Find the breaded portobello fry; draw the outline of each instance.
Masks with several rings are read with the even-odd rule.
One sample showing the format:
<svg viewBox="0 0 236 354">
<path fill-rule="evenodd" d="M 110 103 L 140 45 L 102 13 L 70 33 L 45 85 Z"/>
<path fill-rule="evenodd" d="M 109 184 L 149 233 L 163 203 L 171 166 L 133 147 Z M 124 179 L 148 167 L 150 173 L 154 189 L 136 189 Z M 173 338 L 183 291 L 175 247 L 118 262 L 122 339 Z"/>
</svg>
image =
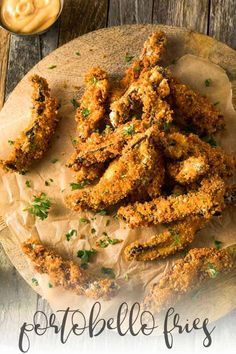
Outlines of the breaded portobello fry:
<svg viewBox="0 0 236 354">
<path fill-rule="evenodd" d="M 79 170 L 83 166 L 91 166 L 95 164 L 100 164 L 108 160 L 114 159 L 115 157 L 120 156 L 125 145 L 132 139 L 135 134 L 145 131 L 143 124 L 141 121 L 134 119 L 133 120 L 123 125 L 121 125 L 116 129 L 109 128 L 105 129 L 104 133 L 100 134 L 94 133 L 84 142 L 79 143 L 76 147 L 76 151 L 72 155 L 67 163 L 67 167 L 69 167 L 75 170 Z"/>
<path fill-rule="evenodd" d="M 112 125 L 116 127 L 130 119 L 130 113 L 135 110 L 137 105 L 141 105 L 142 114 L 142 118 L 147 123 L 154 121 L 162 125 L 165 123 L 170 123 L 172 120 L 172 116 L 173 112 L 168 104 L 164 99 L 169 95 L 170 91 L 168 81 L 166 78 L 167 74 L 165 69 L 156 65 L 155 67 L 141 74 L 138 80 L 131 84 L 124 94 L 116 101 L 111 104 L 111 112 L 109 116 Z"/>
<path fill-rule="evenodd" d="M 79 140 L 83 140 L 87 139 L 96 128 L 98 128 L 99 123 L 104 119 L 106 110 L 106 100 L 108 96 L 109 90 L 109 84 L 107 74 L 105 71 L 98 67 L 96 68 L 92 68 L 85 76 L 86 89 L 80 101 L 80 107 L 77 109 L 75 118 L 78 124 L 78 136 Z"/>
<path fill-rule="evenodd" d="M 118 291 L 118 287 L 114 280 L 106 278 L 99 278 L 92 275 L 87 271 L 82 269 L 77 263 L 64 259 L 53 251 L 46 248 L 44 246 L 37 238 L 32 237 L 22 243 L 22 251 L 30 260 L 36 272 L 43 274 L 47 274 L 52 285 L 60 287 L 66 290 L 70 290 L 78 295 L 84 295 L 96 299 L 101 298 L 107 300 L 115 296 Z"/>
<path fill-rule="evenodd" d="M 116 204 L 127 196 L 141 184 L 144 179 L 147 183 L 153 174 L 157 155 L 156 151 L 152 142 L 151 131 L 147 131 L 146 133 L 141 133 L 136 135 L 128 146 L 125 148 L 121 157 L 111 163 L 96 185 L 74 192 L 67 196 L 66 201 L 66 205 L 73 210 L 85 210 L 89 209 L 96 210 L 100 210 Z"/>
<path fill-rule="evenodd" d="M 143 50 L 141 54 L 139 59 L 134 61 L 131 67 L 127 70 L 124 78 L 121 83 L 123 87 L 128 87 L 132 83 L 137 80 L 142 72 L 154 66 L 159 62 L 163 55 L 166 49 L 167 40 L 165 32 L 159 31 L 161 32 L 155 32 L 150 35 L 144 44 Z"/>
<path fill-rule="evenodd" d="M 167 197 L 162 197 L 154 199 L 149 202 L 132 204 L 120 207 L 117 214 L 119 218 L 125 221 L 131 227 L 147 226 L 164 223 L 168 223 L 174 221 L 183 219 L 190 215 L 201 215 L 208 218 L 218 212 L 221 212 L 224 207 L 225 184 L 219 176 L 214 176 L 203 179 L 198 190 L 189 192 L 187 194 L 176 196 L 171 195 Z"/>
<path fill-rule="evenodd" d="M 207 222 L 208 221 L 201 216 L 190 216 L 185 219 L 166 225 L 166 230 L 152 237 L 144 243 L 137 241 L 132 243 L 126 247 L 124 253 L 127 260 L 146 261 L 154 260 L 160 258 L 165 258 L 181 250 L 185 249 L 188 245 L 192 243 L 195 237 L 197 231 L 204 227 Z"/>
<path fill-rule="evenodd" d="M 201 156 L 197 157 L 192 156 L 194 157 L 190 157 L 185 160 L 180 162 L 176 162 L 168 163 L 167 166 L 167 171 L 169 175 L 179 183 L 182 184 L 188 184 L 192 183 L 196 181 L 202 176 L 206 174 L 209 170 L 209 166 L 205 158 Z"/>
<path fill-rule="evenodd" d="M 52 98 L 50 94 L 50 90 L 45 79 L 35 74 L 30 79 L 33 88 L 32 101 L 33 106 L 31 115 L 33 116 L 29 126 L 27 127 L 15 141 L 12 147 L 12 151 L 6 160 L 1 160 L 0 164 L 4 169 L 6 171 L 24 173 L 29 170 L 34 161 L 41 159 L 48 149 L 52 137 L 55 132 L 58 121 L 57 113 L 57 103 L 56 99 Z"/>
<path fill-rule="evenodd" d="M 186 163 L 190 157 L 204 158 L 207 165 L 209 165 L 209 171 L 213 174 L 218 174 L 222 177 L 227 177 L 232 176 L 235 171 L 236 163 L 234 155 L 230 153 L 225 152 L 221 147 L 213 147 L 208 143 L 202 140 L 195 134 L 190 134 L 187 136 L 178 132 L 167 134 L 159 133 L 159 139 L 158 143 L 162 148 L 165 156 L 173 160 L 180 159 L 186 159 Z M 174 163 L 178 164 L 177 162 Z"/>
<path fill-rule="evenodd" d="M 179 83 L 176 79 L 172 78 L 169 81 L 171 93 L 169 102 L 179 117 L 179 121 L 182 125 L 187 126 L 191 125 L 200 135 L 206 134 L 210 135 L 224 128 L 225 124 L 224 118 L 222 114 L 218 111 L 214 105 L 209 102 L 207 98 L 202 96 L 198 93 L 194 91 L 186 85 Z"/>
<path fill-rule="evenodd" d="M 190 292 L 194 290 L 198 290 L 202 284 L 209 280 L 217 278 L 218 275 L 227 273 L 231 271 L 235 265 L 235 250 L 228 248 L 220 250 L 216 250 L 215 248 L 196 248 L 190 250 L 186 256 L 186 257 L 177 261 L 169 272 L 160 279 L 158 283 L 154 284 L 144 300 L 143 304 L 144 308 L 149 310 L 154 313 L 158 313 L 174 305 Z"/>
</svg>

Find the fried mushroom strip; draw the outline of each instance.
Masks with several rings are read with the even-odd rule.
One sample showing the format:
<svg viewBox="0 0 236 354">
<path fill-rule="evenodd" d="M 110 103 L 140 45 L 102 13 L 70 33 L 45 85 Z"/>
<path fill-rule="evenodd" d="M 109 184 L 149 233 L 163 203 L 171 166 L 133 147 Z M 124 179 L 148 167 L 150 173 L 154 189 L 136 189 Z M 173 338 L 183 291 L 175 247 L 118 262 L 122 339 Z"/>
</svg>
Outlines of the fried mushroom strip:
<svg viewBox="0 0 236 354">
<path fill-rule="evenodd" d="M 96 185 L 75 192 L 67 196 L 66 203 L 68 207 L 74 210 L 87 210 L 85 209 L 99 210 L 114 205 L 126 197 L 142 183 L 142 180 L 148 180 L 152 175 L 155 164 L 157 154 L 152 142 L 151 131 L 142 134 L 138 134 L 133 138 L 132 145 L 130 144 L 123 152 L 122 156 L 111 163 Z"/>
<path fill-rule="evenodd" d="M 187 136 L 182 134 L 178 132 L 167 134 L 159 134 L 159 144 L 162 146 L 165 156 L 169 158 L 174 160 L 179 159 L 188 159 L 189 157 L 204 158 L 206 163 L 209 165 L 209 169 L 212 174 L 218 174 L 222 177 L 227 177 L 232 176 L 235 170 L 236 163 L 234 155 L 230 153 L 225 152 L 221 147 L 213 147 L 208 143 L 202 140 L 195 134 L 191 134 Z M 177 162 L 177 166 L 173 167 L 174 170 L 178 169 L 179 165 Z M 189 160 L 185 162 L 188 164 Z"/>
<path fill-rule="evenodd" d="M 132 83 L 138 79 L 141 73 L 151 67 L 155 66 L 160 60 L 164 53 L 166 49 L 167 40 L 166 36 L 164 32 L 160 31 L 161 32 L 155 32 L 150 35 L 144 44 L 143 50 L 140 56 L 139 60 L 134 61 L 131 67 L 127 70 L 126 74 L 121 83 L 123 87 L 128 87 Z"/>
<path fill-rule="evenodd" d="M 142 122 L 138 120 L 134 119 L 126 124 L 120 126 L 114 130 L 110 127 L 105 129 L 104 133 L 100 134 L 94 133 L 84 142 L 79 143 L 76 147 L 76 151 L 72 155 L 67 163 L 67 167 L 69 167 L 75 170 L 79 170 L 83 166 L 90 166 L 96 164 L 100 164 L 115 158 L 115 157 L 120 156 L 124 147 L 133 137 L 137 133 L 144 132 L 145 130 Z"/>
<path fill-rule="evenodd" d="M 64 259 L 53 251 L 46 248 L 44 246 L 37 238 L 31 237 L 22 244 L 22 251 L 30 260 L 35 270 L 41 274 L 47 274 L 53 286 L 57 286 L 73 292 L 79 295 L 84 295 L 96 299 L 101 298 L 107 300 L 115 296 L 118 290 L 118 287 L 114 280 L 106 278 L 96 280 L 95 277 L 84 270 L 75 262 Z"/>
<path fill-rule="evenodd" d="M 33 88 L 32 101 L 33 106 L 31 115 L 32 117 L 30 124 L 15 141 L 12 147 L 13 149 L 9 156 L 6 160 L 0 160 L 0 166 L 2 166 L 5 171 L 24 173 L 28 171 L 34 161 L 41 159 L 47 150 L 52 137 L 54 135 L 58 121 L 57 113 L 57 103 L 56 99 L 52 98 L 50 92 L 47 82 L 45 79 L 35 74 L 29 79 Z"/>
<path fill-rule="evenodd" d="M 196 248 L 191 250 L 190 250 L 186 257 L 177 261 L 169 272 L 160 279 L 159 282 L 153 285 L 149 293 L 144 300 L 144 307 L 149 310 L 158 313 L 174 305 L 190 292 L 194 290 L 198 290 L 202 284 L 209 280 L 217 278 L 221 274 L 229 273 L 234 268 L 235 257 L 227 249 L 217 250 L 213 248 Z"/>
<path fill-rule="evenodd" d="M 225 124 L 224 118 L 222 114 L 218 111 L 214 105 L 209 102 L 207 98 L 202 96 L 198 93 L 194 91 L 188 86 L 178 82 L 176 79 L 172 78 L 169 80 L 170 90 L 171 90 L 170 99 L 171 105 L 179 117 L 179 121 L 182 125 L 187 126 L 191 125 L 200 135 L 206 134 L 211 135 L 219 130 L 224 128 Z"/>
<path fill-rule="evenodd" d="M 80 101 L 80 107 L 77 109 L 75 118 L 78 124 L 78 136 L 79 140 L 84 140 L 88 138 L 91 134 L 98 126 L 101 121 L 104 118 L 106 110 L 105 107 L 105 103 L 109 93 L 109 86 L 107 74 L 105 71 L 98 67 L 97 68 L 93 68 L 86 74 L 85 78 L 86 88 L 83 96 Z"/>
<path fill-rule="evenodd" d="M 168 223 L 174 221 L 183 219 L 190 215 L 201 215 L 208 218 L 218 212 L 221 212 L 224 207 L 225 184 L 221 178 L 217 176 L 202 179 L 201 185 L 198 190 L 189 192 L 187 194 L 176 196 L 171 195 L 167 197 L 162 197 L 154 199 L 149 202 L 141 203 L 136 202 L 136 203 L 129 205 L 120 207 L 117 214 L 119 217 L 129 224 L 132 228 L 140 226 L 149 226 L 155 224 Z"/>
<path fill-rule="evenodd" d="M 127 260 L 146 261 L 154 260 L 160 258 L 164 258 L 186 248 L 190 244 L 192 243 L 195 237 L 197 231 L 204 227 L 207 222 L 207 220 L 200 216 L 190 216 L 183 220 L 172 223 L 168 225 L 166 230 L 152 237 L 144 243 L 137 241 L 132 243 L 126 247 L 124 253 Z"/>
<path fill-rule="evenodd" d="M 160 124 L 166 122 L 170 123 L 172 120 L 172 115 L 173 113 L 168 103 L 164 99 L 170 92 L 168 81 L 166 78 L 166 70 L 156 65 L 155 67 L 142 74 L 137 81 L 131 84 L 124 94 L 116 101 L 111 104 L 111 112 L 109 116 L 112 125 L 116 127 L 121 124 L 130 119 L 130 113 L 136 109 L 137 104 L 142 105 L 142 119 L 145 119 L 147 124 L 151 121 L 157 122 Z"/>
<path fill-rule="evenodd" d="M 168 174 L 178 182 L 178 183 L 183 184 L 189 184 L 195 182 L 199 178 L 204 175 L 209 171 L 209 166 L 207 162 L 206 163 L 206 158 L 202 157 L 203 156 L 195 157 L 193 156 L 183 161 L 175 163 L 169 163 L 167 168 Z"/>
</svg>

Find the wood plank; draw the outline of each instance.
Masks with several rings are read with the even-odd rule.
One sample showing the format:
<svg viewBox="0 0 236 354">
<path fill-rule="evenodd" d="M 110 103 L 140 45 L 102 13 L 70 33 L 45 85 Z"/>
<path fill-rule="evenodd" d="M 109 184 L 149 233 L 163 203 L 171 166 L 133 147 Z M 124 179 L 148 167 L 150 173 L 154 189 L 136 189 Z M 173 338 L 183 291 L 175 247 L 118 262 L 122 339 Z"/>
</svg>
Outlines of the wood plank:
<svg viewBox="0 0 236 354">
<path fill-rule="evenodd" d="M 235 49 L 236 49 L 236 38 L 235 34 L 236 22 L 236 5 L 235 0 L 211 0 L 210 13 L 209 34 L 219 40 L 224 42 Z"/>
<path fill-rule="evenodd" d="M 24 37 L 12 36 L 11 39 L 9 56 L 7 77 L 6 88 L 6 97 L 11 92 L 16 85 L 31 68 L 39 61 L 41 57 L 40 52 L 40 45 L 38 36 L 30 37 Z"/>
<path fill-rule="evenodd" d="M 110 0 L 109 10 L 108 17 L 108 26 L 114 26 L 126 24 L 145 23 L 151 23 L 152 21 L 153 0 Z"/>
<path fill-rule="evenodd" d="M 58 20 L 52 27 L 51 29 L 44 34 L 40 36 L 40 50 L 41 58 L 43 58 L 48 55 L 54 50 L 56 49 L 58 45 L 59 31 L 60 22 Z"/>
<path fill-rule="evenodd" d="M 5 83 L 7 72 L 8 55 L 9 49 L 9 41 L 10 37 L 8 33 L 5 31 L 1 29 L 0 30 L 0 110 L 2 107 L 4 102 L 5 94 Z"/>
<path fill-rule="evenodd" d="M 153 23 L 165 24 L 175 26 L 182 26 L 187 27 L 198 32 L 207 33 L 208 23 L 208 16 L 209 4 L 208 0 L 154 0 L 153 13 Z"/>
<path fill-rule="evenodd" d="M 108 4 L 108 0 L 68 0 L 64 2 L 64 8 L 61 17 L 60 27 L 59 46 L 77 37 L 78 36 L 86 33 L 106 26 L 107 20 Z"/>
</svg>

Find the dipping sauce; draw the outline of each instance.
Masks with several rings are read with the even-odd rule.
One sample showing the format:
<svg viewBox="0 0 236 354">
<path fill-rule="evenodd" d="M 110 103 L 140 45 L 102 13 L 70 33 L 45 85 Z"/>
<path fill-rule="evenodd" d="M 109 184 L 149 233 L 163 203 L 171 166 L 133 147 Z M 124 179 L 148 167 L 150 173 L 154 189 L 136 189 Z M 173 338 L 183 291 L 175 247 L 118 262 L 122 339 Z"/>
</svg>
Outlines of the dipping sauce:
<svg viewBox="0 0 236 354">
<path fill-rule="evenodd" d="M 61 0 L 2 0 L 0 3 L 0 15 L 1 21 L 4 26 L 11 31 L 15 33 L 24 34 L 31 34 L 44 31 L 54 23 L 57 18 L 61 8 Z"/>
</svg>

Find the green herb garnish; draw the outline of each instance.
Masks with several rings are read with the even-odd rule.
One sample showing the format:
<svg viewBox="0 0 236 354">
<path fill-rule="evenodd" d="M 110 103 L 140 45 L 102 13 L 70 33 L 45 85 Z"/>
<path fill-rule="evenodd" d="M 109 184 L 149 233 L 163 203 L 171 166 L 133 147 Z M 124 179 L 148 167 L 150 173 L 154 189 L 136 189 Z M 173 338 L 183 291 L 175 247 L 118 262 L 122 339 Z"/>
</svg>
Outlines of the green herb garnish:
<svg viewBox="0 0 236 354">
<path fill-rule="evenodd" d="M 215 106 L 216 106 L 220 104 L 220 101 L 217 101 L 212 104 Z"/>
<path fill-rule="evenodd" d="M 124 132 L 123 135 L 127 135 L 131 136 L 135 134 L 135 128 L 133 124 L 132 124 L 129 126 L 124 128 Z"/>
<path fill-rule="evenodd" d="M 25 183 L 25 184 L 27 188 L 31 188 L 31 184 L 29 180 L 28 179 Z"/>
<path fill-rule="evenodd" d="M 179 231 L 174 230 L 176 229 L 170 228 L 167 230 L 171 233 L 170 234 L 174 241 L 173 244 L 173 246 L 177 246 L 181 245 L 180 236 L 180 235 Z"/>
<path fill-rule="evenodd" d="M 90 250 L 79 250 L 77 253 L 77 258 L 78 256 L 81 260 L 82 264 L 86 263 L 86 264 L 90 261 L 90 257 L 94 254 L 96 254 L 96 250 L 92 249 Z"/>
<path fill-rule="evenodd" d="M 210 277 L 212 278 L 216 278 L 219 273 L 218 271 L 212 263 L 210 263 L 209 262 L 207 271 Z"/>
<path fill-rule="evenodd" d="M 170 127 L 170 123 L 166 121 L 165 121 L 163 125 L 163 128 L 165 132 L 169 131 Z"/>
<path fill-rule="evenodd" d="M 101 210 L 96 213 L 97 214 L 102 216 L 109 215 L 109 211 L 105 210 Z"/>
<path fill-rule="evenodd" d="M 97 245 L 102 248 L 105 248 L 109 246 L 110 245 L 114 245 L 119 243 L 122 242 L 121 240 L 117 239 L 113 239 L 108 236 L 106 232 L 103 233 L 105 237 L 100 239 L 100 240 L 97 241 Z"/>
<path fill-rule="evenodd" d="M 56 164 L 54 163 L 58 162 L 58 159 L 56 158 L 52 158 L 51 161 L 51 163 Z"/>
<path fill-rule="evenodd" d="M 220 250 L 222 247 L 223 242 L 218 240 L 214 240 L 215 248 L 218 250 Z"/>
<path fill-rule="evenodd" d="M 13 145 L 15 142 L 12 140 L 8 140 L 9 145 Z"/>
<path fill-rule="evenodd" d="M 50 186 L 50 185 L 53 181 L 54 180 L 50 178 L 50 179 L 45 181 L 45 186 Z"/>
<path fill-rule="evenodd" d="M 96 233 L 96 229 L 94 228 L 92 228 L 91 231 L 92 234 L 95 234 Z"/>
<path fill-rule="evenodd" d="M 212 81 L 210 78 L 208 80 L 207 78 L 204 82 L 206 87 L 209 87 L 211 85 Z"/>
<path fill-rule="evenodd" d="M 80 56 L 81 55 L 79 51 L 77 51 L 76 54 L 78 56 Z"/>
<path fill-rule="evenodd" d="M 40 285 L 39 284 L 37 279 L 36 278 L 32 278 L 32 283 L 36 286 Z"/>
<path fill-rule="evenodd" d="M 99 80 L 94 76 L 90 81 L 92 85 L 93 84 L 96 85 Z"/>
<path fill-rule="evenodd" d="M 48 283 L 48 287 L 51 288 L 54 286 L 50 283 Z"/>
<path fill-rule="evenodd" d="M 215 139 L 211 136 L 206 136 L 202 138 L 205 142 L 209 143 L 211 146 L 216 147 L 217 145 L 217 143 Z"/>
<path fill-rule="evenodd" d="M 74 98 L 72 99 L 70 100 L 72 101 L 70 101 L 72 105 L 73 105 L 75 109 L 79 107 L 80 107 L 80 105 L 78 101 Z"/>
<path fill-rule="evenodd" d="M 126 273 L 124 276 L 125 281 L 129 281 L 129 275 Z"/>
<path fill-rule="evenodd" d="M 67 241 L 71 241 L 70 240 L 73 236 L 77 236 L 77 230 L 73 229 L 71 229 L 66 233 L 65 237 L 66 236 Z"/>
<path fill-rule="evenodd" d="M 82 113 L 83 117 L 87 118 L 90 114 L 92 112 L 90 110 L 86 108 L 82 108 L 81 111 L 81 115 Z"/>
<path fill-rule="evenodd" d="M 71 188 L 72 192 L 74 190 L 82 189 L 89 185 L 90 183 L 90 181 L 88 180 L 84 180 L 84 181 L 77 183 L 70 183 Z"/>
<path fill-rule="evenodd" d="M 110 224 L 110 222 L 109 218 L 106 222 L 106 226 L 107 228 Z"/>
<path fill-rule="evenodd" d="M 80 222 L 83 223 L 90 223 L 90 220 L 87 218 L 82 218 L 84 217 L 80 218 Z"/>
<path fill-rule="evenodd" d="M 111 278 L 114 279 L 116 276 L 114 270 L 111 268 L 102 267 L 101 270 L 102 273 L 107 275 Z"/>
<path fill-rule="evenodd" d="M 51 66 L 47 68 L 49 69 L 53 69 L 57 67 L 57 65 L 51 65 Z"/>
<path fill-rule="evenodd" d="M 134 56 L 127 54 L 126 53 L 125 60 L 128 64 L 134 57 Z"/>
<path fill-rule="evenodd" d="M 34 200 L 31 202 L 31 206 L 27 207 L 29 208 L 24 209 L 24 211 L 28 211 L 31 214 L 37 217 L 38 217 L 42 220 L 46 219 L 48 217 L 49 211 L 51 207 L 52 203 L 51 202 L 47 197 L 45 193 L 41 193 L 41 195 L 39 196 L 34 196 Z"/>
<path fill-rule="evenodd" d="M 174 58 L 171 62 L 172 65 L 175 65 L 177 62 L 176 58 L 175 60 Z"/>
</svg>

